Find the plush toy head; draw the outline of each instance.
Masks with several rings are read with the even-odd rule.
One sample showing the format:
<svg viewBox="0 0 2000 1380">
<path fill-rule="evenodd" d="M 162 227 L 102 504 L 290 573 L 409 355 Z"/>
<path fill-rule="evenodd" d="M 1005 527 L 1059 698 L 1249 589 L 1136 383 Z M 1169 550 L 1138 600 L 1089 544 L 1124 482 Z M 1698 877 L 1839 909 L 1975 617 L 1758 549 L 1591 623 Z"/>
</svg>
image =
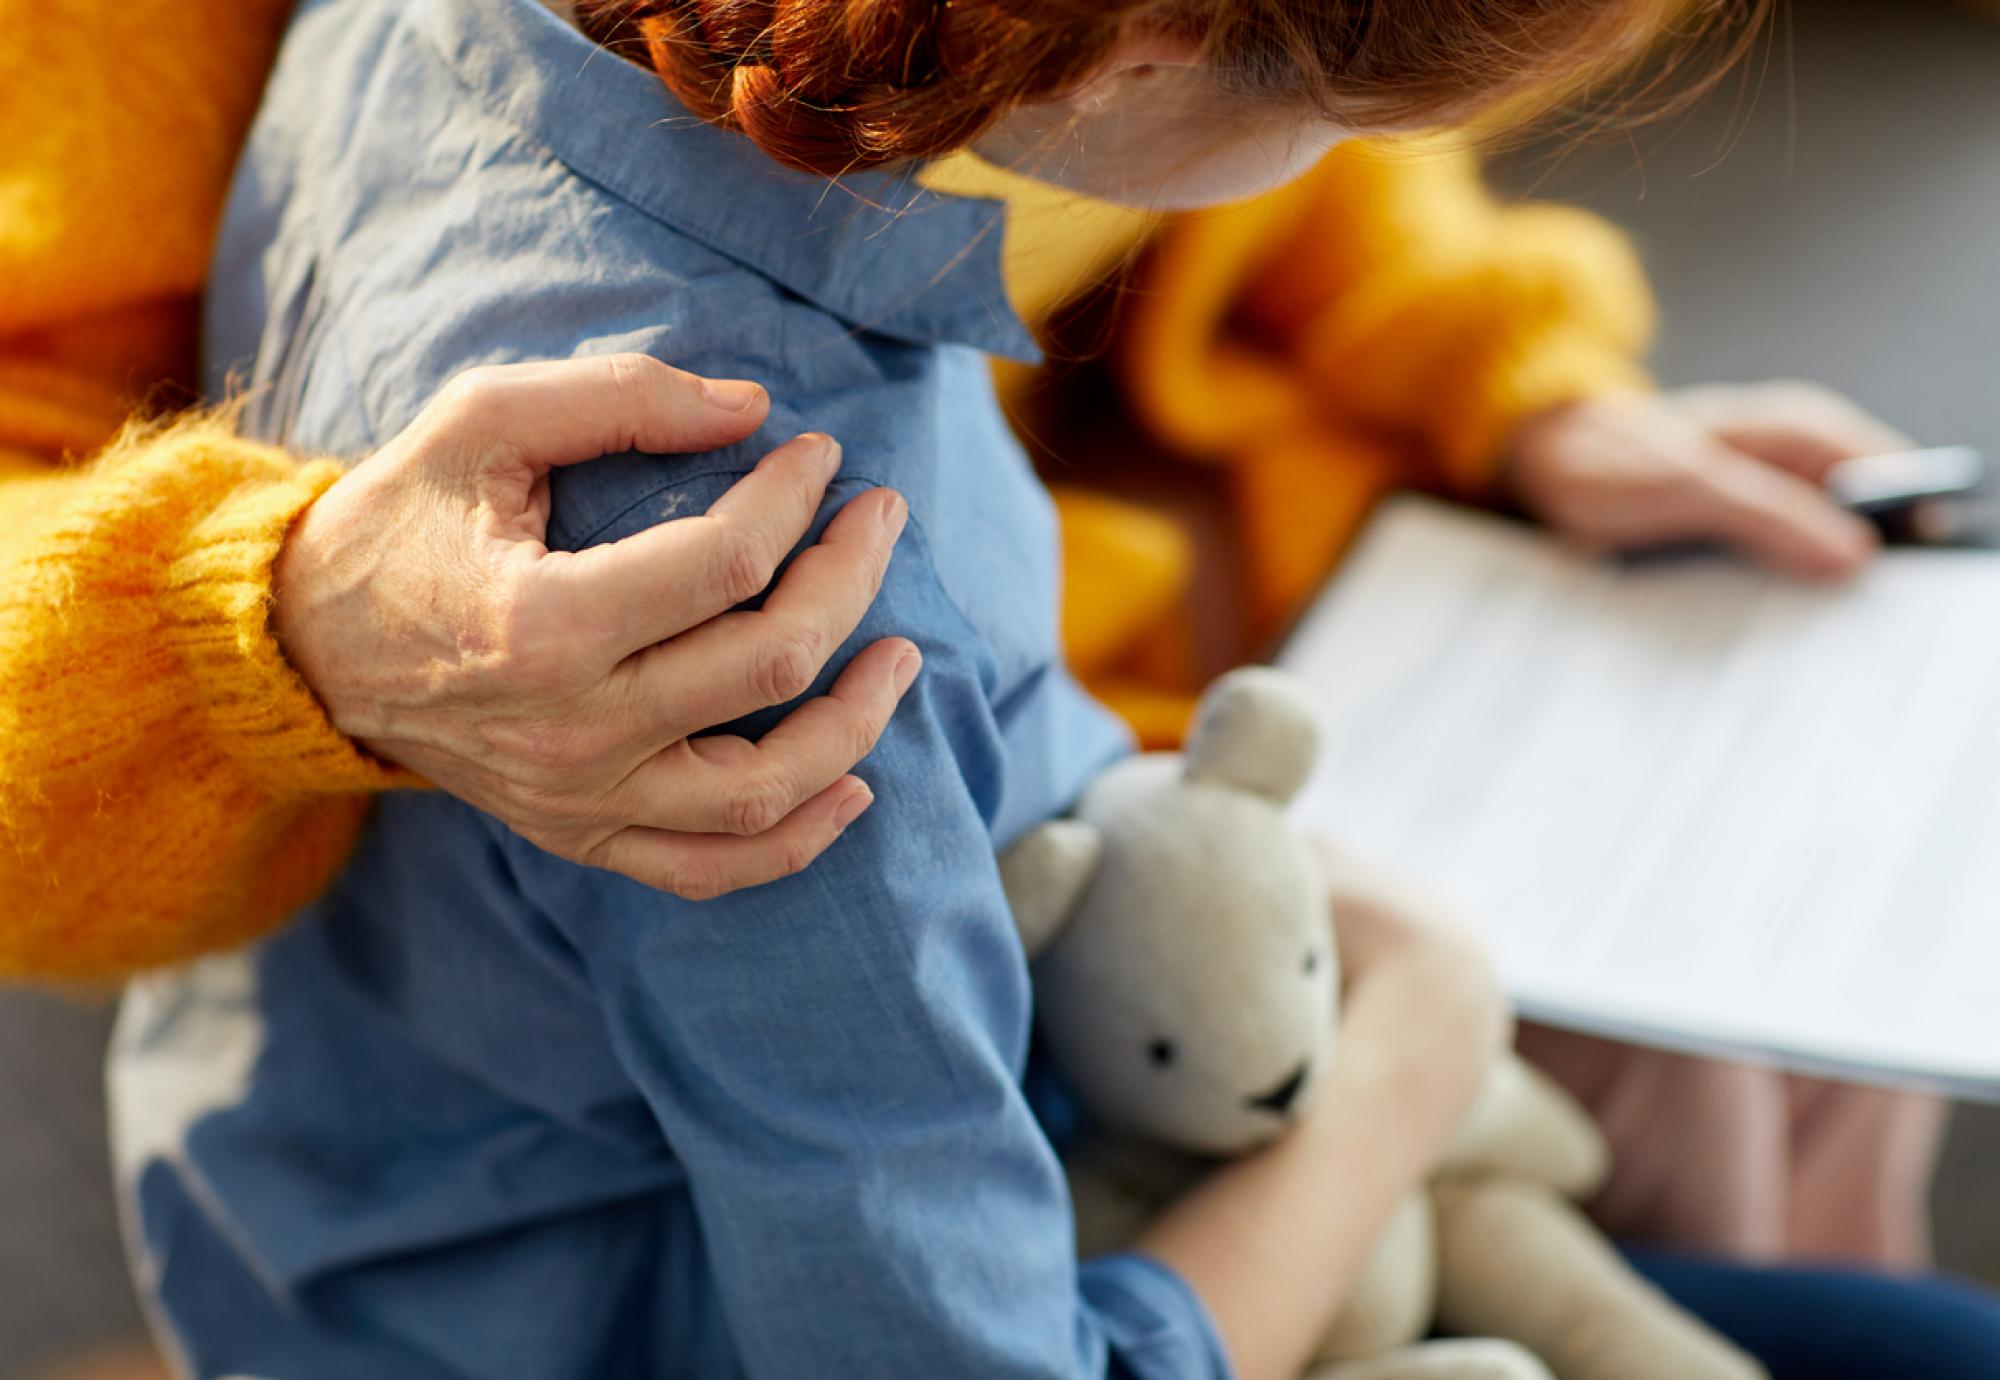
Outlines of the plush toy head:
<svg viewBox="0 0 2000 1380">
<path fill-rule="evenodd" d="M 1285 808 L 1310 771 L 1318 743 L 1313 713 L 1300 688 L 1278 672 L 1253 668 L 1222 678 L 1205 696 L 1185 755 L 1143 755 L 1115 765 L 1095 780 L 1070 818 L 1046 824 L 1014 846 L 1001 861 L 1003 878 L 1035 970 L 1039 1025 L 1055 1061 L 1094 1117 L 1109 1129 L 1191 1151 L 1233 1155 L 1274 1138 L 1305 1108 L 1322 1081 L 1333 1052 L 1337 972 L 1326 880 L 1316 857 L 1285 819 Z"/>
</svg>

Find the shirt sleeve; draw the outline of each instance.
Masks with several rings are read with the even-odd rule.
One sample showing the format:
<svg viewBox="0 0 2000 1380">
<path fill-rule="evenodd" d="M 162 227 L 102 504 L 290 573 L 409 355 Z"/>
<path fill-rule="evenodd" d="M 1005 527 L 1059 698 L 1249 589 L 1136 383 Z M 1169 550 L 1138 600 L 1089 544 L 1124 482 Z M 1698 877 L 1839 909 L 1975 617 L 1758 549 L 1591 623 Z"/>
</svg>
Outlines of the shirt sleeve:
<svg viewBox="0 0 2000 1380">
<path fill-rule="evenodd" d="M 1192 1291 L 1160 1265 L 1129 1255 L 1078 1266 L 1063 1174 L 1018 1085 L 1032 1019 L 1027 971 L 999 882 L 988 820 L 1006 786 L 1002 731 L 988 700 L 993 668 L 931 571 L 924 532 L 912 521 L 872 611 L 835 663 L 884 634 L 910 636 L 925 652 L 924 670 L 860 772 L 877 801 L 827 854 L 801 875 L 703 904 L 684 903 L 609 875 L 561 865 L 516 839 L 523 888 L 575 943 L 606 1013 L 615 1047 L 690 1177 L 708 1262 L 750 1375 L 1207 1378 L 1228 1373 L 1216 1334 Z M 700 512 L 737 476 L 679 478 L 646 512 Z M 627 515 L 594 537 L 620 537 L 651 519 Z M 843 479 L 828 496 L 828 512 L 866 487 Z"/>
</svg>

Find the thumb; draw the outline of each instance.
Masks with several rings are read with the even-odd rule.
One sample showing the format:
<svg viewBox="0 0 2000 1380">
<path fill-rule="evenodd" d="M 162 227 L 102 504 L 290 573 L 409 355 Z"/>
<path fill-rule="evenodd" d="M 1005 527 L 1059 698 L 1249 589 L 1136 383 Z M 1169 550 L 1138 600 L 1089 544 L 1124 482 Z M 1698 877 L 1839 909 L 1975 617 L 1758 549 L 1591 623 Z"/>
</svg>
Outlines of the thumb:
<svg viewBox="0 0 2000 1380">
<path fill-rule="evenodd" d="M 1704 467 L 1701 486 L 1691 495 L 1690 525 L 1733 545 L 1764 564 L 1785 573 L 1807 579 L 1839 579 L 1855 573 L 1868 559 L 1877 545 L 1874 530 L 1863 520 L 1839 506 L 1816 484 L 1736 450 L 1718 447 L 1710 464 Z"/>
<path fill-rule="evenodd" d="M 642 354 L 624 353 L 606 356 L 475 368 L 455 378 L 432 406 L 436 425 L 457 433 L 456 439 L 497 447 L 510 458 L 538 471 L 632 450 L 658 454 L 705 451 L 746 439 L 768 416 L 769 398 L 762 386 L 742 380 L 708 381 Z"/>
</svg>

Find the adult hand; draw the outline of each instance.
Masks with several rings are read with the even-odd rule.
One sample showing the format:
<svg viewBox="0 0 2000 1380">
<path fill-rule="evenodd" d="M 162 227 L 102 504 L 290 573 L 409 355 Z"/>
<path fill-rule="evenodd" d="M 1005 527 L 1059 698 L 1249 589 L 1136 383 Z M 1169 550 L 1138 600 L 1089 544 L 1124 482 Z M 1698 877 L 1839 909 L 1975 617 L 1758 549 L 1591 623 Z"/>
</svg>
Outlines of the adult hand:
<svg viewBox="0 0 2000 1380">
<path fill-rule="evenodd" d="M 1684 541 L 1714 540 L 1727 543 L 1776 569 L 1805 578 L 1836 579 L 1852 574 L 1871 556 L 1876 544 L 1872 528 L 1829 498 L 1824 485 L 1834 464 L 1855 456 L 1909 448 L 1913 442 L 1832 392 L 1804 383 L 1706 387 L 1659 395 L 1620 394 L 1569 404 L 1528 421 L 1516 435 L 1503 476 L 1524 507 L 1556 529 L 1595 547 L 1627 548 Z"/>
<path fill-rule="evenodd" d="M 281 645 L 345 735 L 500 819 L 543 849 L 698 900 L 802 869 L 867 808 L 873 796 L 848 770 L 872 748 L 921 663 L 914 644 L 887 638 L 856 654 L 825 696 L 801 705 L 760 740 L 690 734 L 802 695 L 872 602 L 908 513 L 901 496 L 881 488 L 852 499 L 754 612 L 727 612 L 764 589 L 809 526 L 840 461 L 835 442 L 804 435 L 775 450 L 707 512 L 576 553 L 546 547 L 549 469 L 621 451 L 700 452 L 741 440 L 764 422 L 769 398 L 754 383 L 705 381 L 638 354 L 599 358 L 476 369 L 453 379 L 403 433 L 340 480 L 301 517 L 278 558 L 274 626 Z"/>
</svg>

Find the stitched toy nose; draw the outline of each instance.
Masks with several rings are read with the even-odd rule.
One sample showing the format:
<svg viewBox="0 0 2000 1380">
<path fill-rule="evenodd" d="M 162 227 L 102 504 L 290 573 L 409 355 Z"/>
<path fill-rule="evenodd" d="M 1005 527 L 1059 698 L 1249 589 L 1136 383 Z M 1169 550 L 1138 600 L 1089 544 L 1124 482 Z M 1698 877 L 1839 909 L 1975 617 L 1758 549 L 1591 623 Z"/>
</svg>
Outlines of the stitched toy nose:
<svg viewBox="0 0 2000 1380">
<path fill-rule="evenodd" d="M 1283 1116 L 1296 1099 L 1304 1084 L 1308 1070 L 1308 1062 L 1302 1061 L 1294 1071 L 1278 1085 L 1266 1093 L 1249 1099 L 1250 1105 Z"/>
</svg>

